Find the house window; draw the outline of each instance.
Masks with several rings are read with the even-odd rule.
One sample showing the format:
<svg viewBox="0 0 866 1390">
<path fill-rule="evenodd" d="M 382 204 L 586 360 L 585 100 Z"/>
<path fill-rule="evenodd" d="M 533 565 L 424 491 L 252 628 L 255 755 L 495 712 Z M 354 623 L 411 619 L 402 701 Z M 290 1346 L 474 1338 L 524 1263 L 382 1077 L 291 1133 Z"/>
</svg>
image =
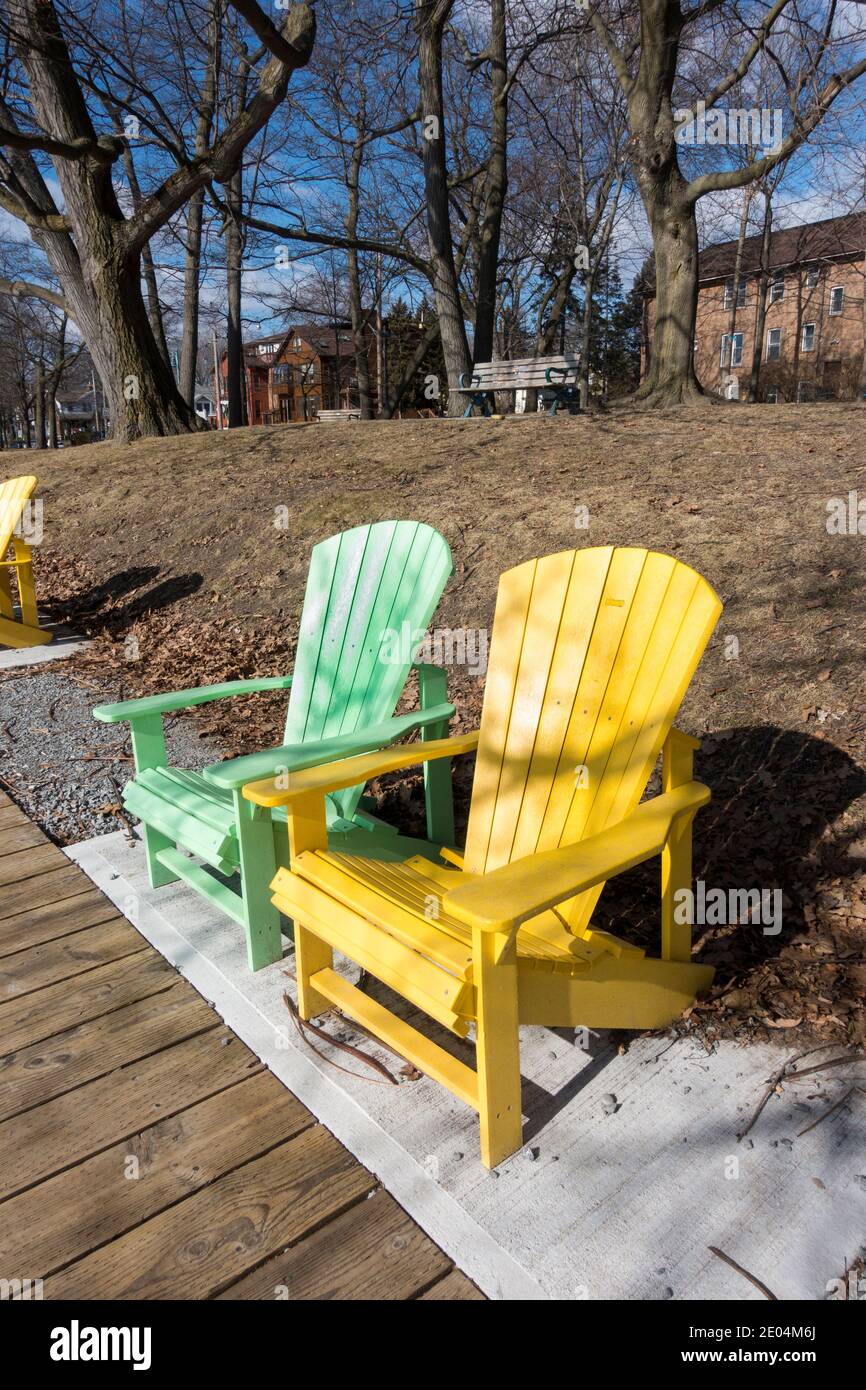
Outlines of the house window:
<svg viewBox="0 0 866 1390">
<path fill-rule="evenodd" d="M 770 301 L 773 303 L 780 301 L 784 298 L 785 286 L 785 275 L 784 271 L 777 271 L 773 273 L 770 291 Z"/>
<path fill-rule="evenodd" d="M 300 371 L 301 381 L 303 385 L 309 385 L 315 381 L 315 363 L 311 362 L 301 363 Z"/>
<path fill-rule="evenodd" d="M 720 367 L 730 366 L 734 367 L 742 364 L 743 356 L 743 333 L 736 333 L 732 335 L 723 335 L 721 344 Z"/>
<path fill-rule="evenodd" d="M 806 289 L 813 289 L 817 287 L 819 280 L 819 269 L 815 266 L 811 266 L 806 268 L 805 283 Z"/>
<path fill-rule="evenodd" d="M 779 397 L 779 388 L 776 386 L 771 386 L 766 390 L 765 401 L 769 404 L 774 404 L 778 403 Z"/>
<path fill-rule="evenodd" d="M 282 363 L 274 366 L 272 376 L 275 384 L 289 384 L 291 381 L 291 369 L 288 364 Z"/>
<path fill-rule="evenodd" d="M 729 308 L 733 307 L 734 294 L 734 280 L 732 276 L 725 282 L 724 297 L 724 307 Z M 737 297 L 737 307 L 743 307 L 746 301 L 746 279 L 741 277 L 738 284 Z"/>
<path fill-rule="evenodd" d="M 779 360 L 781 347 L 781 328 L 768 329 L 767 337 L 766 356 L 766 361 L 770 361 Z"/>
<path fill-rule="evenodd" d="M 815 350 L 815 337 L 816 325 L 813 323 L 804 323 L 802 329 L 801 352 L 811 352 Z"/>
<path fill-rule="evenodd" d="M 829 312 L 831 316 L 841 315 L 843 311 L 844 301 L 844 287 L 835 287 L 831 289 L 830 298 Z"/>
</svg>

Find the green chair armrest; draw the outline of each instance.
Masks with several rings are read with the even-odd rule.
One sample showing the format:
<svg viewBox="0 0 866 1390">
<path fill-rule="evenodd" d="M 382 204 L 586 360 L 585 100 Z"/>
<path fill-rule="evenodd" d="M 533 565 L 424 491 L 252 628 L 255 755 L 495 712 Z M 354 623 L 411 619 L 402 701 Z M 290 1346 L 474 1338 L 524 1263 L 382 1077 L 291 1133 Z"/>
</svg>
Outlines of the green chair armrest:
<svg viewBox="0 0 866 1390">
<path fill-rule="evenodd" d="M 111 723 L 130 721 L 151 716 L 161 716 L 174 711 L 240 695 L 287 688 L 291 685 L 292 679 L 291 675 L 274 677 L 232 681 L 213 685 L 207 685 L 159 695 L 140 698 L 94 707 L 93 716 L 102 722 Z"/>
<path fill-rule="evenodd" d="M 452 705 L 443 703 L 425 710 L 394 717 L 380 724 L 367 726 L 350 733 L 320 740 L 278 747 L 207 766 L 202 770 L 205 778 L 216 785 L 233 790 L 239 789 L 247 783 L 288 772 L 295 772 L 376 750 L 428 724 L 449 720 L 455 711 Z"/>
<path fill-rule="evenodd" d="M 509 932 L 531 918 L 573 896 L 631 868 L 661 852 L 679 815 L 691 814 L 710 800 L 710 790 L 693 780 L 639 805 L 634 812 L 616 825 L 585 840 L 555 850 L 530 855 L 461 884 L 446 894 L 443 904 L 446 911 L 472 927 L 484 931 Z"/>
</svg>

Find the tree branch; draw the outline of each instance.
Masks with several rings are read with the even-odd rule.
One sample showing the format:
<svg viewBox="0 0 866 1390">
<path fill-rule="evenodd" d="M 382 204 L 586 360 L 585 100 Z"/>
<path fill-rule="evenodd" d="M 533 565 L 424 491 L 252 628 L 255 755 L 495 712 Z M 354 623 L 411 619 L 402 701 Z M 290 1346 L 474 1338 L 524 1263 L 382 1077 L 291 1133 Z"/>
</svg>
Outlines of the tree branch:
<svg viewBox="0 0 866 1390">
<path fill-rule="evenodd" d="M 707 112 L 727 93 L 727 91 L 745 76 L 755 58 L 764 46 L 774 24 L 789 4 L 791 0 L 776 0 L 756 31 L 752 42 L 737 65 L 715 87 L 706 98 L 705 105 Z"/>
<path fill-rule="evenodd" d="M 811 109 L 774 151 L 765 156 L 739 168 L 706 173 L 694 179 L 688 184 L 685 195 L 687 203 L 693 203 L 708 193 L 741 187 L 763 176 L 787 158 L 805 142 L 812 130 L 816 128 L 839 95 L 866 72 L 866 57 L 844 72 L 830 76 Z"/>
<path fill-rule="evenodd" d="M 111 164 L 123 153 L 125 142 L 122 137 L 103 135 L 96 138 L 81 137 L 72 141 L 64 141 L 45 134 L 31 134 L 0 125 L 0 146 L 29 152 L 36 151 L 71 160 L 91 158 L 97 162 Z"/>
<path fill-rule="evenodd" d="M 143 202 L 135 215 L 121 229 L 127 256 L 138 255 L 145 244 L 198 189 L 213 181 L 224 183 L 231 177 L 244 150 L 285 98 L 292 72 L 307 64 L 312 51 L 316 28 L 315 14 L 309 5 L 303 2 L 293 5 L 280 32 L 282 55 L 269 58 L 260 76 L 258 87 L 251 101 L 225 129 L 209 151 L 176 170 Z M 251 14 L 260 27 L 274 27 L 253 0 L 230 0 L 231 4 L 252 24 Z"/>
<path fill-rule="evenodd" d="M 0 293 L 9 295 L 15 298 L 34 298 L 61 309 L 67 316 L 72 317 L 68 304 L 62 295 L 46 287 L 22 280 L 13 281 L 0 276 Z"/>
</svg>

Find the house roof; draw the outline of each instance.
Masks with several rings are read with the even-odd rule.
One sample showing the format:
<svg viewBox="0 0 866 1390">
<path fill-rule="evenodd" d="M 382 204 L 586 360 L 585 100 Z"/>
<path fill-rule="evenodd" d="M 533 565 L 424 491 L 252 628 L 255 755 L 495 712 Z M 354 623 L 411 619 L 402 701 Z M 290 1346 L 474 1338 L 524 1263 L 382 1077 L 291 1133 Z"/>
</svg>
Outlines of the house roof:
<svg viewBox="0 0 866 1390">
<path fill-rule="evenodd" d="M 831 258 L 853 256 L 863 257 L 866 252 L 866 211 L 779 230 L 771 235 L 769 263 L 771 269 Z M 699 255 L 699 280 L 704 281 L 718 279 L 733 273 L 737 247 L 736 239 L 704 248 Z M 741 267 L 743 275 L 759 270 L 762 235 L 756 234 L 744 240 Z"/>
</svg>

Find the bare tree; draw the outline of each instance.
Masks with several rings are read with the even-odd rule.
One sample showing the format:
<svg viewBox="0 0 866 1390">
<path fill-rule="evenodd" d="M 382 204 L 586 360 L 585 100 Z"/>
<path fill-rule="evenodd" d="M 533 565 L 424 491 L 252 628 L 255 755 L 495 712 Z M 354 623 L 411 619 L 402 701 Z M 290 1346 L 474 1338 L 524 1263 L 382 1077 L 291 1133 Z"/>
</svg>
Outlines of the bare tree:
<svg viewBox="0 0 866 1390">
<path fill-rule="evenodd" d="M 230 0 L 260 41 L 257 81 L 248 101 L 203 153 L 191 155 L 184 149 L 175 150 L 175 167 L 134 206 L 124 212 L 112 176 L 113 165 L 124 155 L 125 141 L 117 135 L 98 135 L 87 99 L 94 100 L 86 75 L 76 66 L 54 0 L 6 0 L 5 28 L 26 86 L 23 101 L 0 100 L 0 145 L 9 151 L 0 164 L 0 206 L 25 222 L 61 287 L 0 284 L 8 292 L 26 293 L 60 305 L 78 325 L 89 346 L 107 394 L 115 436 L 126 440 L 145 434 L 172 434 L 196 427 L 195 415 L 178 391 L 170 368 L 161 355 L 148 317 L 141 288 L 141 254 L 151 239 L 210 181 L 229 182 L 245 150 L 284 99 L 293 73 L 308 61 L 315 35 L 314 15 L 307 4 L 292 5 L 278 30 L 254 0 Z M 36 155 L 49 155 L 63 194 L 63 211 L 57 207 Z M 77 45 L 86 49 L 87 33 L 77 33 Z"/>
</svg>

